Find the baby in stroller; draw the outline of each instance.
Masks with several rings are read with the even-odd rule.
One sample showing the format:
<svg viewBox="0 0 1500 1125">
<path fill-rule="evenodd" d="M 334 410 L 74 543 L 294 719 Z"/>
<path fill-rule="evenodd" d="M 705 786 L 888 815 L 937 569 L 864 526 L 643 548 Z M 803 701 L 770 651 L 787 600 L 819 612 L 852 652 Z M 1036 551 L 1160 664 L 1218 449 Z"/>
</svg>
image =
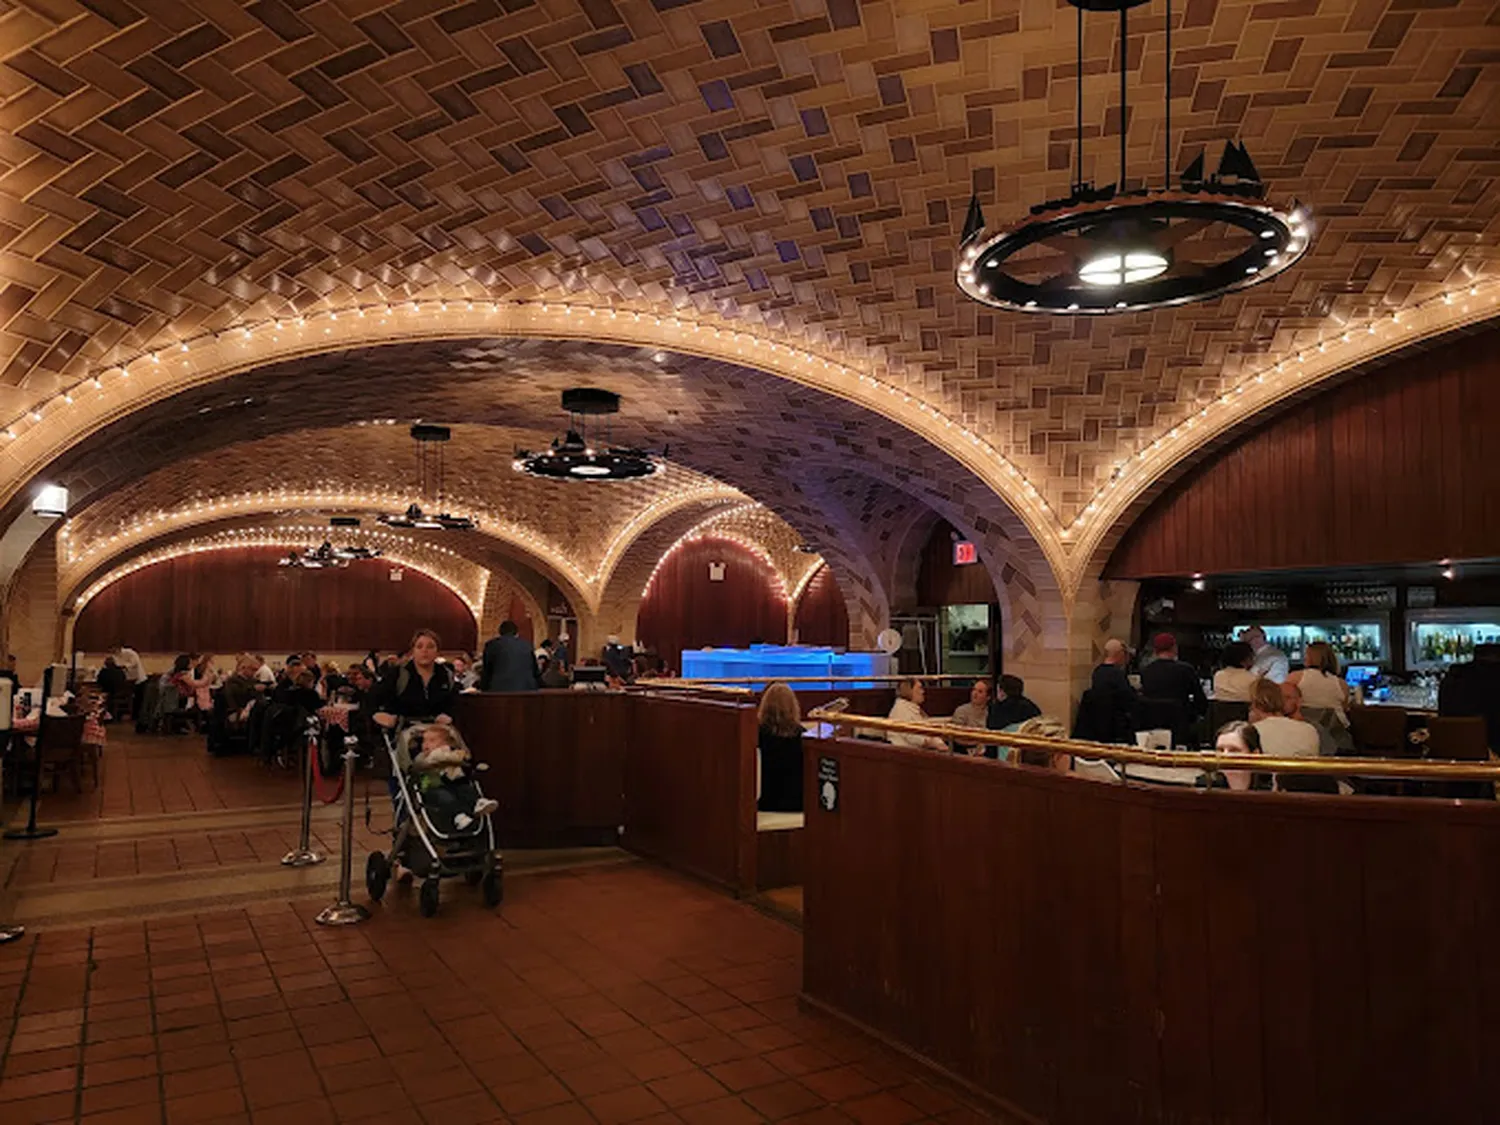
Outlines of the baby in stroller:
<svg viewBox="0 0 1500 1125">
<path fill-rule="evenodd" d="M 459 740 L 452 725 L 436 723 L 420 728 L 420 750 L 412 759 L 413 780 L 429 817 L 448 819 L 458 831 L 467 830 L 477 817 L 487 817 L 498 808 L 498 801 L 483 796 L 473 778 L 472 756 Z"/>
</svg>

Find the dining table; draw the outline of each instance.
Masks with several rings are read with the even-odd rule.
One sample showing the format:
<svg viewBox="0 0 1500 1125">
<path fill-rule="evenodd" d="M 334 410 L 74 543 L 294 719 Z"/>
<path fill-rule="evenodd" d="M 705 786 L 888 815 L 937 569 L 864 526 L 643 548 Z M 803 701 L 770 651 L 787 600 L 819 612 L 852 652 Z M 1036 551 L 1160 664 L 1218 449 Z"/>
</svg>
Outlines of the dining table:
<svg viewBox="0 0 1500 1125">
<path fill-rule="evenodd" d="M 351 713 L 359 710 L 359 705 L 355 703 L 336 702 L 325 705 L 319 709 L 318 716 L 326 727 L 335 727 L 347 732 L 349 728 L 349 717 Z"/>
<path fill-rule="evenodd" d="M 105 726 L 95 717 L 89 716 L 85 721 L 82 740 L 84 744 L 102 747 L 106 744 L 107 734 Z M 40 716 L 36 712 L 25 717 L 12 719 L 12 730 L 17 734 L 28 735 L 34 734 L 39 730 Z"/>
</svg>

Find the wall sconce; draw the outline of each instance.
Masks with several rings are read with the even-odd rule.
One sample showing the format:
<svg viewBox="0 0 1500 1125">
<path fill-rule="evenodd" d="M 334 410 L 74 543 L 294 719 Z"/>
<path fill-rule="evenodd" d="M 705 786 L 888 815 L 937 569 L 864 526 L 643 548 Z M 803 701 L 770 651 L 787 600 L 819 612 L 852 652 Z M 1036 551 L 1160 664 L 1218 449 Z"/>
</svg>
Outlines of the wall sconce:
<svg viewBox="0 0 1500 1125">
<path fill-rule="evenodd" d="M 66 487 L 58 485 L 45 485 L 35 495 L 32 502 L 32 512 L 38 517 L 46 519 L 60 518 L 66 514 L 69 503 L 69 493 Z"/>
</svg>

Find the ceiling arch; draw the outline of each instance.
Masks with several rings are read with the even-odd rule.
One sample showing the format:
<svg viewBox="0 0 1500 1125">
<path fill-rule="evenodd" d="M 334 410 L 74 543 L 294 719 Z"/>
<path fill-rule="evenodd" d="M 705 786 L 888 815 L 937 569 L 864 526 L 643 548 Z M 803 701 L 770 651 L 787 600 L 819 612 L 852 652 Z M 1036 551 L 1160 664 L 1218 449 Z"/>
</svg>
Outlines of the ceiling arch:
<svg viewBox="0 0 1500 1125">
<path fill-rule="evenodd" d="M 0 65 L 8 109 L 4 223 L 9 234 L 0 295 L 0 404 L 17 437 L 0 452 L 0 497 L 20 488 L 86 435 L 169 389 L 297 355 L 389 338 L 369 322 L 394 306 L 400 334 L 451 338 L 492 334 L 602 339 L 752 363 L 896 419 L 1004 497 L 1069 589 L 1120 512 L 1212 433 L 1225 432 L 1273 401 L 1237 387 L 1302 355 L 1308 381 L 1340 369 L 1343 334 L 1486 284 L 1500 255 L 1500 200 L 1493 188 L 1492 12 L 1481 3 L 1373 7 L 1355 0 L 1322 0 L 1311 8 L 1240 0 L 1174 5 L 1172 134 L 1164 128 L 1165 4 L 1138 10 L 1123 53 L 1106 21 L 1089 21 L 1082 106 L 1075 104 L 1071 14 L 1064 5 L 907 8 L 769 0 L 750 13 L 677 5 L 438 3 L 357 11 L 332 3 L 139 5 L 58 0 L 26 8 Z M 1316 232 L 1307 256 L 1273 282 L 1208 303 L 1141 315 L 1087 319 L 998 315 L 957 295 L 953 253 L 971 192 L 1001 221 L 1062 192 L 1074 172 L 1066 136 L 1080 110 L 1091 143 L 1108 134 L 1116 76 L 1133 91 L 1126 151 L 1136 177 L 1241 139 L 1281 199 L 1310 204 Z M 1100 183 L 1114 177 L 1112 145 L 1087 144 L 1079 173 Z"/>
<path fill-rule="evenodd" d="M 543 499 L 583 495 L 616 507 L 619 485 L 585 486 L 530 481 L 510 469 L 511 443 L 552 433 L 563 422 L 556 398 L 565 386 L 585 380 L 621 393 L 625 407 L 614 423 L 617 439 L 671 450 L 670 493 L 679 498 L 750 497 L 790 520 L 810 545 L 832 561 L 860 516 L 829 519 L 839 506 L 820 494 L 817 480 L 855 463 L 902 489 L 969 510 L 977 520 L 1006 526 L 1045 571 L 1046 563 L 1024 526 L 987 485 L 906 428 L 837 399 L 751 369 L 636 348 L 493 339 L 363 349 L 261 369 L 177 395 L 114 422 L 64 456 L 49 474 L 84 495 L 84 511 L 115 512 L 117 522 L 146 504 L 158 488 L 189 503 L 195 478 L 295 479 L 277 466 L 313 464 L 294 482 L 313 489 L 338 486 L 337 464 L 369 467 L 366 481 L 387 479 L 409 455 L 402 425 L 419 417 L 438 422 L 461 417 L 453 445 L 473 447 L 474 455 L 454 454 L 448 488 L 465 497 L 491 495 L 502 510 L 512 489 L 541 488 Z M 574 521 L 595 531 L 621 517 L 590 508 Z M 868 597 L 872 623 L 886 615 L 883 591 Z M 857 572 L 872 582 L 873 566 L 854 559 L 839 581 Z M 385 425 L 394 403 L 400 403 L 398 424 Z M 269 434 L 245 444 L 245 432 Z"/>
<path fill-rule="evenodd" d="M 102 429 L 150 406 L 257 370 L 281 370 L 379 346 L 505 341 L 546 347 L 592 345 L 606 355 L 638 350 L 680 370 L 691 366 L 755 371 L 760 378 L 772 376 L 833 396 L 892 421 L 957 460 L 1009 502 L 1019 523 L 1052 549 L 1057 538 L 1046 498 L 1015 464 L 979 432 L 902 385 L 877 376 L 860 351 L 817 352 L 746 325 L 710 316 L 696 317 L 575 302 L 506 303 L 439 300 L 307 313 L 211 333 L 116 361 L 44 403 L 37 403 L 0 433 L 9 446 L 5 452 L 25 467 L 11 477 L 3 471 L 12 461 L 0 461 L 0 498 L 12 508 L 24 486 Z"/>
<path fill-rule="evenodd" d="M 85 479 L 87 492 L 59 533 L 59 564 L 65 577 L 106 554 L 115 555 L 172 529 L 233 517 L 291 511 L 353 514 L 367 521 L 415 501 L 431 504 L 415 487 L 411 443 L 404 426 L 350 424 L 281 433 L 227 444 L 195 456 L 168 458 L 166 448 L 156 460 L 116 457 L 144 475 L 107 481 Z M 436 537 L 452 544 L 472 537 L 539 570 L 585 608 L 594 605 L 619 552 L 652 521 L 688 503 L 744 503 L 742 493 L 682 466 L 668 464 L 650 478 L 579 489 L 513 472 L 510 459 L 518 445 L 543 446 L 548 435 L 505 426 L 456 425 L 445 456 L 448 506 L 480 521 L 476 532 Z M 279 407 L 274 400 L 265 409 L 274 413 Z"/>
</svg>

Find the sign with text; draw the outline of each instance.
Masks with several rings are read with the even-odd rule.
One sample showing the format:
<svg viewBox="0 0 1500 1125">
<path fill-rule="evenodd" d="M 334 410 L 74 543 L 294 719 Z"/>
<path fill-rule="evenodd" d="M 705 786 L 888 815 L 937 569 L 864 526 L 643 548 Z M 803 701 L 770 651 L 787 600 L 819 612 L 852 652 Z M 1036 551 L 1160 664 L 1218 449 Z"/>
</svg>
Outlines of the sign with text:
<svg viewBox="0 0 1500 1125">
<path fill-rule="evenodd" d="M 978 562 L 976 545 L 971 541 L 959 539 L 953 542 L 953 565 L 958 566 L 972 565 Z"/>
<path fill-rule="evenodd" d="M 837 759 L 824 756 L 819 758 L 818 773 L 818 794 L 819 806 L 826 812 L 837 812 L 839 800 L 839 763 Z"/>
</svg>

